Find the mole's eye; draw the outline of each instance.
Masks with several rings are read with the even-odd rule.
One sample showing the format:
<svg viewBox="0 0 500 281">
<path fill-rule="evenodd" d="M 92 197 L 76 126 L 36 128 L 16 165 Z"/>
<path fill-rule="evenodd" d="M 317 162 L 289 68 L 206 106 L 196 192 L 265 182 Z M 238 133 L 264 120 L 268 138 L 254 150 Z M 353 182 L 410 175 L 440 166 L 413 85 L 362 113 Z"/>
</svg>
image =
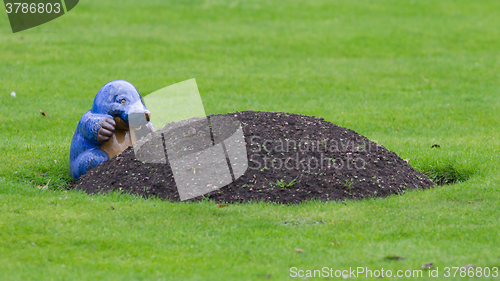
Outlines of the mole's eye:
<svg viewBox="0 0 500 281">
<path fill-rule="evenodd" d="M 123 99 L 120 101 L 122 105 L 126 104 L 126 100 L 124 99 Z"/>
</svg>

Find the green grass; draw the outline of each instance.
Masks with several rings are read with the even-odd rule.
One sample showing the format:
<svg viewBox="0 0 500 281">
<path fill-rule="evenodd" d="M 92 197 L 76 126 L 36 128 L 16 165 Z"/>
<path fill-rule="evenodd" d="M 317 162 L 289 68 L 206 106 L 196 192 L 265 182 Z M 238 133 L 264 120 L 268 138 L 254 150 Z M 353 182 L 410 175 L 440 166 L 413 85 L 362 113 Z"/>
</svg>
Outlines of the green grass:
<svg viewBox="0 0 500 281">
<path fill-rule="evenodd" d="M 5 12 L 0 19 L 0 280 L 290 280 L 290 267 L 305 269 L 364 267 L 371 269 L 419 269 L 423 263 L 433 262 L 443 279 L 444 267 L 471 264 L 481 267 L 500 266 L 499 178 L 500 34 L 500 1 L 339 1 L 225 1 L 221 0 L 191 1 L 87 1 L 83 1 L 66 16 L 24 32 L 12 35 Z M 351 128 L 397 153 L 419 171 L 434 171 L 438 176 L 449 172 L 468 181 L 382 199 L 334 203 L 310 202 L 296 206 L 253 203 L 218 208 L 213 202 L 170 203 L 115 194 L 93 196 L 57 188 L 68 181 L 69 142 L 80 116 L 90 108 L 95 94 L 102 85 L 114 79 L 129 80 L 144 94 L 190 78 L 196 78 L 207 113 L 223 113 L 239 110 L 285 111 L 323 117 L 336 124 Z M 405 260 L 387 260 L 387 256 L 403 256 Z M 40 115 L 39 109 L 49 114 L 49 119 Z M 48 189 L 37 189 L 50 181 Z M 18 94 L 16 98 L 9 97 L 12 90 Z"/>
</svg>

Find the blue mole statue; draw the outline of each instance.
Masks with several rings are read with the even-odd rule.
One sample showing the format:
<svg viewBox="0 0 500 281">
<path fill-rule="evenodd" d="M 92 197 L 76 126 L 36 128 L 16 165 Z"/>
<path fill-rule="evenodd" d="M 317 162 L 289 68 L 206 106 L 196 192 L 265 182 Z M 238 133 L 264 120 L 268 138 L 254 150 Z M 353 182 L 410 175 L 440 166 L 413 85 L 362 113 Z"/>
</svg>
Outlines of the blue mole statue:
<svg viewBox="0 0 500 281">
<path fill-rule="evenodd" d="M 132 144 L 129 132 L 129 119 L 128 114 L 134 104 L 136 109 L 137 104 L 142 105 L 146 120 L 149 121 L 151 114 L 145 106 L 141 96 L 135 87 L 129 82 L 122 80 L 115 80 L 104 85 L 98 92 L 94 100 L 91 110 L 84 114 L 80 120 L 72 139 L 70 153 L 69 165 L 71 177 L 77 179 L 91 169 L 120 153 Z"/>
</svg>

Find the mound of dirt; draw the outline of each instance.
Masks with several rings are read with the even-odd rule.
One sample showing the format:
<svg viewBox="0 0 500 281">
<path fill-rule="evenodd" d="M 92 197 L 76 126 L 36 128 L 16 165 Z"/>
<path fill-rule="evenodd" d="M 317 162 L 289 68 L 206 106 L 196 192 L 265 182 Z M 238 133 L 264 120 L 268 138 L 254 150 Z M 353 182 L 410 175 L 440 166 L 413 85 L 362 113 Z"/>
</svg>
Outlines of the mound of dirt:
<svg viewBox="0 0 500 281">
<path fill-rule="evenodd" d="M 246 111 L 214 116 L 226 116 L 237 119 L 242 127 L 247 152 L 248 166 L 243 175 L 228 185 L 204 195 L 204 196 L 217 202 L 225 202 L 270 201 L 282 203 L 298 203 L 307 199 L 334 200 L 358 199 L 404 193 L 405 189 L 424 188 L 432 188 L 434 183 L 423 175 L 417 172 L 405 161 L 392 152 L 349 129 L 337 126 L 321 118 L 285 113 Z M 119 155 L 103 163 L 82 176 L 73 187 L 91 193 L 119 191 L 137 194 L 146 197 L 154 196 L 173 201 L 180 201 L 172 169 L 167 160 L 165 164 L 150 164 L 137 160 L 133 149 L 130 147 Z M 203 196 L 199 196 L 189 200 L 201 200 Z M 197 133 L 195 129 L 191 127 L 192 132 Z"/>
</svg>

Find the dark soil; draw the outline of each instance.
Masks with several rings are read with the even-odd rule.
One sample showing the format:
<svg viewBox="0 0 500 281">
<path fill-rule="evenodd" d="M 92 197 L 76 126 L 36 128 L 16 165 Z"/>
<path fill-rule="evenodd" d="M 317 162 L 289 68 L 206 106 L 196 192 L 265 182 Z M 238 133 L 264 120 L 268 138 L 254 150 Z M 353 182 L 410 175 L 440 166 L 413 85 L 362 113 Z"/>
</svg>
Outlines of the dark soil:
<svg viewBox="0 0 500 281">
<path fill-rule="evenodd" d="M 220 202 L 272 201 L 282 203 L 298 203 L 308 199 L 331 200 L 360 199 L 372 197 L 382 197 L 394 194 L 402 194 L 408 189 L 433 187 L 433 182 L 415 170 L 396 154 L 349 129 L 337 126 L 321 118 L 285 113 L 247 111 L 215 116 L 229 116 L 241 121 L 245 138 L 249 166 L 244 174 L 228 185 L 204 195 L 204 197 Z M 100 165 L 81 177 L 73 187 L 91 193 L 121 191 L 148 197 L 158 197 L 172 201 L 180 201 L 170 164 L 149 164 L 136 160 L 133 149 L 130 147 L 124 152 Z M 201 200 L 203 196 L 199 196 L 189 200 Z"/>
</svg>

